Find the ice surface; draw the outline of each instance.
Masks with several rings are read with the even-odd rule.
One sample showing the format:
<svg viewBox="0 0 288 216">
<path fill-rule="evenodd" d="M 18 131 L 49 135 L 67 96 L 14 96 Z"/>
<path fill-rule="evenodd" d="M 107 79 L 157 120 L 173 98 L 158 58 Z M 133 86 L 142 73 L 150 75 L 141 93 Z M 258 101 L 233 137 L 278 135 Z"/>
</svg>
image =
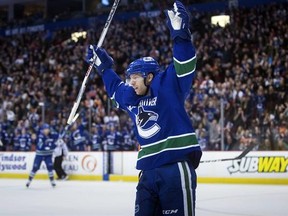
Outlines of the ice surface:
<svg viewBox="0 0 288 216">
<path fill-rule="evenodd" d="M 288 197 L 288 187 L 283 185 L 246 185 L 228 184 L 224 185 L 220 184 L 199 184 L 197 192 L 198 195 L 197 200 L 197 216 L 288 216 L 288 207 L 287 203 Z"/>
<path fill-rule="evenodd" d="M 49 180 L 34 180 L 28 190 L 25 186 L 26 180 L 4 179 L 0 179 L 0 216 L 7 216 L 77 216 L 132 216 L 134 211 L 134 204 L 136 183 L 121 182 L 79 181 L 57 181 L 57 188 L 51 188 Z M 199 184 L 197 191 L 197 199 L 196 216 L 284 216 L 288 215 L 288 207 L 287 203 L 288 197 L 288 187 L 279 185 L 267 185 L 205 184 Z"/>
</svg>

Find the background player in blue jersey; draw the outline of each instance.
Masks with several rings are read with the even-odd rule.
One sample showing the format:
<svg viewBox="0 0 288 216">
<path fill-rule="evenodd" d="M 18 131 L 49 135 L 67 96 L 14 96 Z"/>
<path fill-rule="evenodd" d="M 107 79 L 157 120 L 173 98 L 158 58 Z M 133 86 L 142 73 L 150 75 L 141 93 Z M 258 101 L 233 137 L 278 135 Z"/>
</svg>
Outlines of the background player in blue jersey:
<svg viewBox="0 0 288 216">
<path fill-rule="evenodd" d="M 48 172 L 48 174 L 52 187 L 56 186 L 54 179 L 53 170 L 53 165 L 52 158 L 53 152 L 56 146 L 55 142 L 56 142 L 58 138 L 58 134 L 53 133 L 50 133 L 50 126 L 47 124 L 43 124 L 38 135 L 37 134 L 36 143 L 36 155 L 34 161 L 32 170 L 30 173 L 28 181 L 26 184 L 26 187 L 29 187 L 36 173 L 39 169 L 42 162 L 43 161 L 45 162 Z"/>
<path fill-rule="evenodd" d="M 109 97 L 114 100 L 119 108 L 126 110 L 134 122 L 137 139 L 141 147 L 139 151 L 136 168 L 142 171 L 137 188 L 135 208 L 135 215 L 164 215 L 168 214 L 180 216 L 188 216 L 195 215 L 195 203 L 196 175 L 195 170 L 199 164 L 202 153 L 190 120 L 185 110 L 184 103 L 190 90 L 195 76 L 196 60 L 195 50 L 191 41 L 191 34 L 189 30 L 189 16 L 184 6 L 180 1 L 175 1 L 173 10 L 167 10 L 167 23 L 173 42 L 173 61 L 164 71 L 160 72 L 160 65 L 151 57 L 144 57 L 131 62 L 126 72 L 127 80 L 125 84 L 112 69 L 113 60 L 104 49 L 89 45 L 87 59 L 90 63 L 96 58 L 95 67 L 102 78 Z"/>
</svg>

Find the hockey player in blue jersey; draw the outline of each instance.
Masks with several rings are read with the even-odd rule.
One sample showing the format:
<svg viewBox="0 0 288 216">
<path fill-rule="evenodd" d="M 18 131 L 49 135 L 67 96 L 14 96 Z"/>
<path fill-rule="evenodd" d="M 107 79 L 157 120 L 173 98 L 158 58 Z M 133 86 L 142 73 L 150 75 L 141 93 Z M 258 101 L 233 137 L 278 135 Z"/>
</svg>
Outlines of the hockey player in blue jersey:
<svg viewBox="0 0 288 216">
<path fill-rule="evenodd" d="M 173 9 L 166 12 L 167 18 L 167 23 L 173 43 L 173 61 L 164 71 L 160 72 L 160 66 L 152 57 L 144 57 L 131 62 L 126 72 L 127 80 L 125 84 L 112 69 L 113 60 L 104 49 L 90 45 L 88 50 L 87 61 L 91 62 L 96 58 L 95 67 L 102 78 L 109 97 L 114 100 L 119 108 L 126 110 L 134 122 L 137 134 L 137 139 L 141 147 L 139 151 L 136 168 L 142 171 L 137 188 L 135 207 L 135 216 L 142 216 L 167 215 L 188 216 L 195 215 L 195 203 L 196 177 L 195 169 L 198 167 L 202 153 L 190 120 L 184 108 L 184 102 L 191 88 L 192 83 L 195 76 L 196 60 L 195 50 L 192 44 L 191 34 L 189 30 L 189 16 L 184 6 L 180 1 L 175 1 Z"/>
<path fill-rule="evenodd" d="M 38 135 L 37 134 L 36 145 L 36 155 L 34 161 L 32 170 L 30 173 L 28 181 L 26 184 L 27 189 L 29 187 L 36 173 L 39 169 L 42 162 L 43 161 L 45 162 L 48 172 L 48 174 L 52 187 L 56 186 L 54 179 L 53 170 L 53 165 L 52 158 L 53 152 L 56 147 L 55 141 L 56 142 L 58 138 L 58 134 L 53 133 L 52 135 L 50 132 L 50 126 L 47 124 L 43 124 Z"/>
</svg>

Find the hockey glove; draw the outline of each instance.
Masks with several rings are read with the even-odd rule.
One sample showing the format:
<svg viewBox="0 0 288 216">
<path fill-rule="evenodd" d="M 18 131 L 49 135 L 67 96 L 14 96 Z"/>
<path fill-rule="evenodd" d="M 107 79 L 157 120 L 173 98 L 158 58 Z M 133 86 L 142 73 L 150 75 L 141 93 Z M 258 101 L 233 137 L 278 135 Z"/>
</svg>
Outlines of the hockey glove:
<svg viewBox="0 0 288 216">
<path fill-rule="evenodd" d="M 171 10 L 167 10 L 165 13 L 167 17 L 167 24 L 170 31 L 171 36 L 173 40 L 178 37 L 179 37 L 185 40 L 191 40 L 191 34 L 189 28 L 189 15 L 185 8 L 185 6 L 179 1 L 175 1 L 174 5 L 173 3 L 174 8 Z"/>
<path fill-rule="evenodd" d="M 97 70 L 100 75 L 102 75 L 104 71 L 104 70 L 112 68 L 114 62 L 113 60 L 103 48 L 98 47 L 91 45 L 90 45 L 87 52 L 86 61 L 90 64 L 92 64 L 95 59 L 96 59 L 94 66 Z"/>
</svg>

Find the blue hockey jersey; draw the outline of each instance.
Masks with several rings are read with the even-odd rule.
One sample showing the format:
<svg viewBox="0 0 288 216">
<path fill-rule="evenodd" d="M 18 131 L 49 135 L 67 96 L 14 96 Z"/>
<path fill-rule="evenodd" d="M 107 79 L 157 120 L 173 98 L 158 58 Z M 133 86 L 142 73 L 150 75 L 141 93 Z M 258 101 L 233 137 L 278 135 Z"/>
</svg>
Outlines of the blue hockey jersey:
<svg viewBox="0 0 288 216">
<path fill-rule="evenodd" d="M 40 132 L 36 140 L 37 145 L 36 146 L 36 155 L 46 156 L 51 155 L 52 157 L 53 152 L 56 147 L 55 141 L 56 142 L 58 138 L 58 134 L 50 134 L 46 136 L 45 134 L 41 133 Z"/>
<path fill-rule="evenodd" d="M 132 119 L 137 130 L 137 139 L 141 147 L 138 156 L 136 168 L 142 170 L 149 170 L 173 162 L 191 159 L 195 168 L 198 166 L 202 153 L 189 117 L 185 110 L 184 105 L 185 100 L 190 90 L 195 73 L 196 61 L 195 49 L 190 41 L 179 41 L 174 42 L 173 49 L 173 57 L 174 61 L 165 70 L 154 77 L 150 87 L 150 93 L 145 96 L 141 96 L 137 95 L 132 87 L 124 83 L 115 72 L 111 69 L 104 71 L 102 78 L 109 96 L 113 99 L 120 108 L 126 110 Z"/>
</svg>

